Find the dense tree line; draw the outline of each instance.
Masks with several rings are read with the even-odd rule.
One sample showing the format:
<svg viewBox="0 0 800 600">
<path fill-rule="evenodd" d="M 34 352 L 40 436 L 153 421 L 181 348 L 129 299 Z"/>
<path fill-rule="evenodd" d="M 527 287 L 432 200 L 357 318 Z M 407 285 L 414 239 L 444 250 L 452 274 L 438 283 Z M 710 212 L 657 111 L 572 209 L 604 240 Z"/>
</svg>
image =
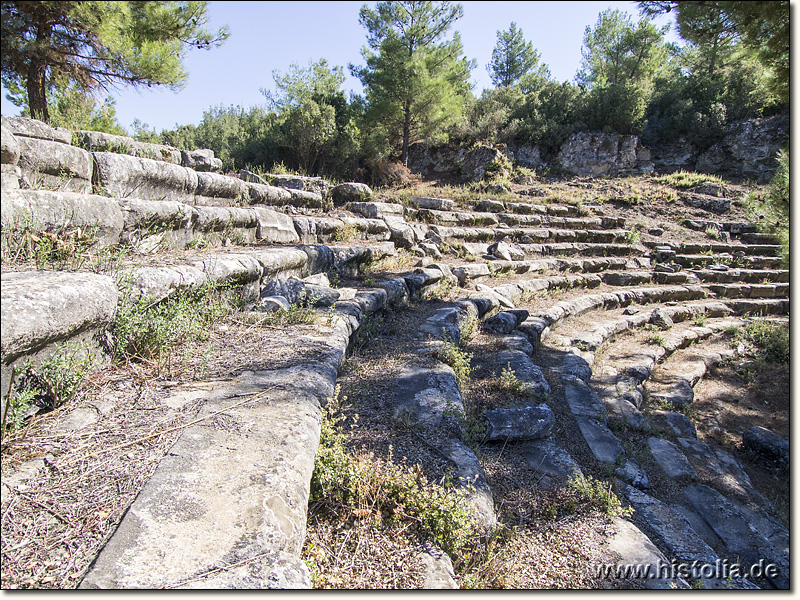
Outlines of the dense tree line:
<svg viewBox="0 0 800 600">
<path fill-rule="evenodd" d="M 183 125 L 158 133 L 137 122 L 132 133 L 138 138 L 169 143 L 181 148 L 211 147 L 229 170 L 246 167 L 270 170 L 282 166 L 312 174 L 379 179 L 388 164 L 406 164 L 413 142 L 473 144 L 507 142 L 536 145 L 545 157 L 552 155 L 569 135 L 579 129 L 641 135 L 646 144 L 663 144 L 685 139 L 701 151 L 717 142 L 730 122 L 788 112 L 789 2 L 640 1 L 641 17 L 637 20 L 618 10 L 605 10 L 584 34 L 581 67 L 572 82 L 555 81 L 535 48 L 515 22 L 497 34 L 497 44 L 487 68 L 495 87 L 475 96 L 468 81 L 476 63 L 467 59 L 455 27 L 464 10 L 457 3 L 408 0 L 379 2 L 373 8 L 363 7 L 358 20 L 365 29 L 364 64 L 347 66 L 364 86 L 364 95 L 348 95 L 341 89 L 346 71 L 321 60 L 273 74 L 273 89 L 262 89 L 266 102 L 262 107 L 209 107 L 198 125 Z M 3 1 L 3 79 L 14 100 L 31 114 L 71 128 L 89 127 L 119 133 L 111 101 L 98 103 L 90 93 L 115 78 L 127 83 L 181 85 L 181 48 L 211 47 L 224 41 L 227 32 L 206 33 L 204 2 L 48 3 Z M 682 45 L 666 43 L 666 28 L 659 28 L 650 20 L 654 15 L 675 11 Z M 70 65 L 64 60 L 70 45 L 80 43 L 93 60 Z M 105 26 L 92 18 L 92 4 L 116 4 Z M 165 51 L 175 56 L 160 72 L 153 67 Z M 144 22 L 123 36 L 119 31 L 134 17 Z M 41 4 L 59 6 L 60 14 L 42 13 Z M 38 40 L 43 20 L 51 38 Z M 100 64 L 117 65 L 117 71 L 98 71 Z M 48 60 L 44 78 L 39 78 L 42 56 Z M 31 43 L 14 45 L 13 40 L 25 38 Z"/>
</svg>

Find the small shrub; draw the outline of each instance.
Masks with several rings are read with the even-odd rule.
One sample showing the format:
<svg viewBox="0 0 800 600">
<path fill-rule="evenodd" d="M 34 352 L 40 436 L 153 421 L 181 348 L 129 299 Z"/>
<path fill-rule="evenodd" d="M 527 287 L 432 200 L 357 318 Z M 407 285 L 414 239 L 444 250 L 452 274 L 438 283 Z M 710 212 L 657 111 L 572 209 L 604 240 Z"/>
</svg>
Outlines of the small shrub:
<svg viewBox="0 0 800 600">
<path fill-rule="evenodd" d="M 420 177 L 412 173 L 410 169 L 401 163 L 392 161 L 382 160 L 377 163 L 372 172 L 372 181 L 376 186 L 393 188 L 409 186 L 420 180 Z"/>
<path fill-rule="evenodd" d="M 625 237 L 625 242 L 632 245 L 638 244 L 640 241 L 640 233 L 637 229 L 633 229 L 626 232 Z"/>
<path fill-rule="evenodd" d="M 435 350 L 435 356 L 453 369 L 459 387 L 463 389 L 470 382 L 472 368 L 471 365 L 472 354 L 465 351 L 449 341 L 445 341 Z"/>
<path fill-rule="evenodd" d="M 312 476 L 310 500 L 318 506 L 329 504 L 336 507 L 337 511 L 346 510 L 355 516 L 372 518 L 376 527 L 385 520 L 415 523 L 445 552 L 456 555 L 474 535 L 472 517 L 461 491 L 456 488 L 448 477 L 444 477 L 441 484 L 430 483 L 419 467 L 393 463 L 390 455 L 389 460 L 380 459 L 369 453 L 352 454 L 348 448 L 348 437 L 343 430 L 344 422 L 337 390 L 323 410 L 319 447 Z"/>
<path fill-rule="evenodd" d="M 40 363 L 38 367 L 34 367 L 30 361 L 26 362 L 17 380 L 7 396 L 2 432 L 4 436 L 22 427 L 27 410 L 34 404 L 45 410 L 52 410 L 70 401 L 75 395 L 83 383 L 87 374 L 96 366 L 96 359 L 86 345 L 70 343 L 59 346 L 52 355 Z"/>
<path fill-rule="evenodd" d="M 172 359 L 178 347 L 196 340 L 207 340 L 210 326 L 231 310 L 231 306 L 222 296 L 220 287 L 213 285 L 207 285 L 195 291 L 173 296 L 154 304 L 141 301 L 134 303 L 122 303 L 118 308 L 114 323 L 110 330 L 112 341 L 113 358 L 117 361 L 137 360 L 154 363 L 160 373 L 164 366 L 171 367 Z M 131 283 L 123 278 L 120 284 L 121 289 L 130 289 Z"/>
<path fill-rule="evenodd" d="M 580 498 L 588 502 L 597 508 L 603 513 L 611 517 L 623 517 L 630 516 L 634 511 L 630 508 L 624 508 L 617 497 L 611 489 L 611 484 L 598 480 L 593 479 L 591 476 L 585 476 L 574 474 L 569 481 L 569 487 L 578 494 Z"/>
<path fill-rule="evenodd" d="M 788 149 L 778 153 L 778 169 L 764 194 L 755 193 L 748 196 L 746 202 L 749 219 L 757 224 L 759 231 L 775 236 L 778 240 L 782 248 L 781 254 L 784 267 L 789 269 L 789 252 L 790 234 L 789 230 L 790 218 L 790 162 Z"/>
<path fill-rule="evenodd" d="M 522 381 L 517 378 L 513 370 L 507 365 L 502 371 L 500 376 L 496 381 L 494 386 L 498 391 L 507 393 L 517 397 L 529 399 L 535 396 L 534 390 L 530 384 Z"/>
<path fill-rule="evenodd" d="M 345 242 L 352 241 L 358 238 L 359 231 L 356 225 L 352 223 L 346 224 L 336 228 L 332 234 L 332 239 L 337 242 Z"/>
</svg>

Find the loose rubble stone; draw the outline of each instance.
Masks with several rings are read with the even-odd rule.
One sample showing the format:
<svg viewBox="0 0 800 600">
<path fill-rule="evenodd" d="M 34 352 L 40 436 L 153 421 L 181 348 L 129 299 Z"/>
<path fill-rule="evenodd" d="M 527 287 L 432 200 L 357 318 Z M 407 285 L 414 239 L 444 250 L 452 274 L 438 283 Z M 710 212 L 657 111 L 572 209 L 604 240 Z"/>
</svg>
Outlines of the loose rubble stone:
<svg viewBox="0 0 800 600">
<path fill-rule="evenodd" d="M 665 389 L 648 386 L 649 395 L 652 399 L 670 403 L 677 406 L 682 407 L 687 406 L 694 401 L 694 391 L 690 383 L 683 379 L 681 379 L 676 382 Z"/>
<path fill-rule="evenodd" d="M 548 405 L 544 404 L 537 406 L 531 406 L 523 408 L 485 410 L 483 415 L 487 423 L 487 430 L 485 436 L 485 441 L 505 441 L 512 442 L 541 439 L 551 436 L 556 417 Z"/>
<path fill-rule="evenodd" d="M 643 490 L 649 489 L 649 479 L 643 469 L 632 459 L 626 459 L 624 463 L 615 469 L 615 475 L 620 479 L 638 489 Z"/>
<path fill-rule="evenodd" d="M 301 280 L 294 278 L 285 279 L 281 278 L 277 278 L 268 282 L 261 290 L 261 297 L 265 298 L 277 296 L 281 296 L 287 299 L 290 304 L 294 305 L 300 303 L 302 297 L 307 297 L 306 285 Z"/>
<path fill-rule="evenodd" d="M 621 484 L 621 489 L 636 511 L 657 534 L 661 538 L 668 549 L 678 560 L 689 562 L 698 561 L 699 564 L 714 564 L 718 557 L 712 548 L 695 532 L 687 521 L 672 508 L 653 497 L 629 485 Z"/>
<path fill-rule="evenodd" d="M 654 574 L 662 575 L 658 569 L 670 563 L 662 552 L 652 543 L 650 539 L 635 526 L 622 518 L 616 517 L 613 520 L 613 532 L 609 536 L 608 550 L 620 558 L 618 565 L 637 565 L 650 568 Z M 677 576 L 673 578 L 648 576 L 635 581 L 646 589 L 690 589 L 689 584 L 683 579 Z"/>
<path fill-rule="evenodd" d="M 663 309 L 657 308 L 651 314 L 649 321 L 650 324 L 654 325 L 660 329 L 665 330 L 672 328 L 674 324 L 673 320 L 670 317 Z"/>
<path fill-rule="evenodd" d="M 696 472 L 679 448 L 669 441 L 659 438 L 648 438 L 648 445 L 653 456 L 656 461 L 669 478 L 680 480 L 694 480 L 697 476 Z"/>
<path fill-rule="evenodd" d="M 0 162 L 5 165 L 17 165 L 20 155 L 20 146 L 10 129 L 3 123 L 0 127 Z"/>
<path fill-rule="evenodd" d="M 788 468 L 790 455 L 789 440 L 778 435 L 762 427 L 756 426 L 745 431 L 742 437 L 744 447 L 767 460 L 775 463 L 784 468 Z"/>
</svg>

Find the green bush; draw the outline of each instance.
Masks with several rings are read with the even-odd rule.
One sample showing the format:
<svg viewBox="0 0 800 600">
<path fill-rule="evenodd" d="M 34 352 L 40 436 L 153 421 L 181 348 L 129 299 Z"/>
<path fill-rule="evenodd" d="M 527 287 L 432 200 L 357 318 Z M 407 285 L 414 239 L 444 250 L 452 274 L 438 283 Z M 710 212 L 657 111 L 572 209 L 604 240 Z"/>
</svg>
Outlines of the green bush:
<svg viewBox="0 0 800 600">
<path fill-rule="evenodd" d="M 143 300 L 135 303 L 122 303 L 118 308 L 114 323 L 110 329 L 113 355 L 115 361 L 130 360 L 150 362 L 156 366 L 159 372 L 166 366 L 171 368 L 174 352 L 178 347 L 196 340 L 208 339 L 210 326 L 230 311 L 230 305 L 223 297 L 217 286 L 207 285 L 197 290 L 173 296 L 154 304 Z M 131 287 L 123 281 L 121 288 Z"/>
<path fill-rule="evenodd" d="M 323 409 L 319 447 L 311 482 L 310 502 L 333 504 L 336 508 L 369 513 L 378 527 L 384 519 L 414 522 L 444 551 L 452 554 L 460 551 L 474 534 L 471 514 L 461 491 L 454 487 L 446 476 L 441 484 L 430 483 L 419 467 L 413 467 L 378 458 L 370 453 L 351 453 L 347 446 L 348 438 L 342 429 L 344 419 L 341 414 L 338 394 Z"/>
<path fill-rule="evenodd" d="M 765 193 L 752 193 L 747 200 L 748 213 L 751 220 L 757 224 L 760 231 L 775 236 L 778 240 L 782 247 L 782 258 L 785 268 L 789 268 L 789 254 L 790 234 L 789 230 L 790 218 L 790 161 L 788 149 L 780 151 L 777 157 L 778 168 Z"/>
<path fill-rule="evenodd" d="M 95 357 L 85 344 L 68 343 L 58 347 L 55 352 L 35 367 L 29 360 L 16 377 L 12 388 L 7 395 L 2 428 L 3 435 L 16 431 L 23 425 L 26 412 L 34 403 L 46 410 L 52 410 L 70 401 L 79 390 L 87 375 L 96 365 Z"/>
</svg>

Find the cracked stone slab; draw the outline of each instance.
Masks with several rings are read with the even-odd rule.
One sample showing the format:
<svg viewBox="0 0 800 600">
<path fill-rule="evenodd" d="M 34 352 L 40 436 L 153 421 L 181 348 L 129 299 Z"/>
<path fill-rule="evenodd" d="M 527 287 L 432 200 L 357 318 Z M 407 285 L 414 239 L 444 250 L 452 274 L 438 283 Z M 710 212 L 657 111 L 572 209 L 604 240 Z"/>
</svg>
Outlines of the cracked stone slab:
<svg viewBox="0 0 800 600">
<path fill-rule="evenodd" d="M 583 436 L 593 454 L 598 461 L 603 463 L 612 464 L 616 463 L 617 459 L 625 453 L 624 449 L 620 441 L 605 424 L 593 418 L 578 416 L 576 420 Z"/>
<path fill-rule="evenodd" d="M 393 408 L 395 419 L 426 429 L 438 429 L 447 415 L 456 412 L 464 413 L 463 402 L 453 370 L 440 362 L 434 367 L 408 367 L 399 376 L 396 383 L 396 395 Z"/>
<path fill-rule="evenodd" d="M 667 505 L 653 497 L 627 484 L 621 484 L 622 491 L 636 511 L 662 541 L 670 552 L 679 560 L 689 562 L 697 561 L 702 564 L 714 564 L 718 557 L 712 548 L 696 533 L 687 520 Z"/>
<path fill-rule="evenodd" d="M 310 379 L 308 370 L 295 368 L 279 372 L 244 373 L 235 383 L 213 393 L 199 415 L 211 417 L 185 430 L 135 500 L 82 582 L 81 588 L 155 588 L 176 585 L 199 578 L 219 567 L 251 560 L 264 553 L 276 553 L 286 560 L 293 579 L 282 583 L 291 587 L 310 587 L 309 575 L 299 556 L 305 534 L 306 507 L 319 433 L 319 406 L 332 391 L 334 382 L 329 374 L 320 373 Z M 270 581 L 243 581 L 229 574 L 215 584 L 234 587 L 270 587 Z M 268 389 L 277 384 L 262 400 L 235 406 L 240 395 Z M 201 585 L 215 585 L 212 580 Z"/>
<path fill-rule="evenodd" d="M 634 525 L 616 516 L 613 521 L 614 531 L 609 537 L 607 549 L 621 557 L 617 565 L 635 565 L 648 566 L 653 574 L 662 575 L 658 571 L 658 566 L 670 564 L 665 556 L 652 542 L 645 534 Z M 686 580 L 680 577 L 663 577 L 650 576 L 635 580 L 646 589 L 689 589 L 690 587 Z"/>
<path fill-rule="evenodd" d="M 484 441 L 507 441 L 512 442 L 545 438 L 551 435 L 555 421 L 555 417 L 549 406 L 545 404 L 537 406 L 530 406 L 522 408 L 504 408 L 485 411 L 483 415 L 487 423 L 487 429 Z"/>
<path fill-rule="evenodd" d="M 497 523 L 497 518 L 494 508 L 493 496 L 479 461 L 472 450 L 460 440 L 452 438 L 444 446 L 443 451 L 456 466 L 456 482 L 466 494 L 466 499 L 472 510 L 475 524 L 484 531 L 491 531 Z"/>
<path fill-rule="evenodd" d="M 652 437 L 648 439 L 648 446 L 654 458 L 666 475 L 672 479 L 683 481 L 690 481 L 697 479 L 697 473 L 681 450 L 674 444 L 664 439 Z"/>
<path fill-rule="evenodd" d="M 565 382 L 564 391 L 566 400 L 572 414 L 578 417 L 584 417 L 606 421 L 608 414 L 604 404 L 595 391 L 582 380 L 576 378 Z"/>
<path fill-rule="evenodd" d="M 523 443 L 520 448 L 527 463 L 539 478 L 536 485 L 541 489 L 549 488 L 564 484 L 573 477 L 583 475 L 581 468 L 568 452 L 564 451 L 554 440 L 548 438 Z"/>
<path fill-rule="evenodd" d="M 775 576 L 767 576 L 771 584 L 779 589 L 789 589 L 789 573 L 790 569 L 788 553 L 777 549 L 768 541 L 736 506 L 720 492 L 702 484 L 696 484 L 685 489 L 684 495 L 694 509 L 699 513 L 722 540 L 729 551 L 749 563 L 756 564 L 763 559 L 775 565 L 777 569 Z"/>
</svg>

